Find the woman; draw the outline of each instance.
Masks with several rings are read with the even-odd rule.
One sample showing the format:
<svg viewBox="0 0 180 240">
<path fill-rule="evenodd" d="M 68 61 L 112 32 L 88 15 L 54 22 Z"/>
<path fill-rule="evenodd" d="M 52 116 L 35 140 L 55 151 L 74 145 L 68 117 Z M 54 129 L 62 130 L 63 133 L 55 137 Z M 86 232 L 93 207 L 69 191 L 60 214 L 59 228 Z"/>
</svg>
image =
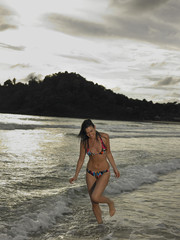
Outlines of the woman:
<svg viewBox="0 0 180 240">
<path fill-rule="evenodd" d="M 86 119 L 82 124 L 80 132 L 78 136 L 81 138 L 80 149 L 80 153 L 76 168 L 75 176 L 69 179 L 70 183 L 74 183 L 72 182 L 76 180 L 84 162 L 86 152 L 89 157 L 89 160 L 87 165 L 86 176 L 86 181 L 88 190 L 92 204 L 93 211 L 98 223 L 101 224 L 102 222 L 102 216 L 100 207 L 98 203 L 107 203 L 109 207 L 109 213 L 112 217 L 115 213 L 115 209 L 113 201 L 102 195 L 108 183 L 110 176 L 109 164 L 107 160 L 108 159 L 114 171 L 116 178 L 120 177 L 120 174 L 117 168 L 110 149 L 109 137 L 108 134 L 97 132 L 95 126 L 90 119 Z"/>
</svg>

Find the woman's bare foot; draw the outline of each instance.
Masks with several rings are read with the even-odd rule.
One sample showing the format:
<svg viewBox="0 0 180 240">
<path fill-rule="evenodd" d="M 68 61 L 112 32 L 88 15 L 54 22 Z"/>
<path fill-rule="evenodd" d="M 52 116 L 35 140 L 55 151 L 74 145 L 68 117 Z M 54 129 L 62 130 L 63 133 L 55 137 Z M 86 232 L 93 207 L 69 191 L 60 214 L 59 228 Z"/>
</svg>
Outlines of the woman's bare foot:
<svg viewBox="0 0 180 240">
<path fill-rule="evenodd" d="M 103 221 L 101 221 L 97 223 L 100 225 L 103 225 Z"/>
<path fill-rule="evenodd" d="M 116 210 L 115 209 L 114 202 L 112 200 L 109 204 L 109 213 L 111 217 L 114 215 Z"/>
</svg>

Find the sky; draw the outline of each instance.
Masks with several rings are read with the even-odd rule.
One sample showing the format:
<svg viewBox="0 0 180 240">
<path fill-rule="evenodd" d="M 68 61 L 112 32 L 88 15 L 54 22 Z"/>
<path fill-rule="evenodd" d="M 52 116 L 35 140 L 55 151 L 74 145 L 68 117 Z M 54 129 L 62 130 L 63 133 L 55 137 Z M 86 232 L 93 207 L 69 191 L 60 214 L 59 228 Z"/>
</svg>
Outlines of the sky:
<svg viewBox="0 0 180 240">
<path fill-rule="evenodd" d="M 31 76 L 35 76 L 41 80 L 47 75 L 65 71 L 78 73 L 89 81 L 100 84 L 117 93 L 123 94 L 130 98 L 163 103 L 172 102 L 180 102 L 180 16 L 179 12 L 180 8 L 180 0 L 174 0 L 58 0 L 0 0 L 0 84 L 2 85 L 8 79 L 16 78 L 16 82 L 28 82 Z"/>
</svg>

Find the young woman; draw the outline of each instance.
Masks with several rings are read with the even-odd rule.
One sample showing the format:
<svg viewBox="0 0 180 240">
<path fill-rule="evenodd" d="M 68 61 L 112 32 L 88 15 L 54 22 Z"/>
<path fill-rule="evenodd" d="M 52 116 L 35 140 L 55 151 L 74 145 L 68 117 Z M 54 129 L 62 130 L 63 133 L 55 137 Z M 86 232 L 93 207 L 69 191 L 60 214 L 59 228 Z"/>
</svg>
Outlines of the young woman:
<svg viewBox="0 0 180 240">
<path fill-rule="evenodd" d="M 89 160 L 87 165 L 86 176 L 86 181 L 88 190 L 92 204 L 92 208 L 98 223 L 102 223 L 102 216 L 100 207 L 98 203 L 107 203 L 109 207 L 109 213 L 112 217 L 115 213 L 115 209 L 113 201 L 103 195 L 103 193 L 108 183 L 110 176 L 110 169 L 109 171 L 110 166 L 108 162 L 109 161 L 114 171 L 116 178 L 120 177 L 120 174 L 117 168 L 113 157 L 110 148 L 109 136 L 105 133 L 100 133 L 97 131 L 95 126 L 91 120 L 87 118 L 82 124 L 79 136 L 81 138 L 80 149 L 80 153 L 76 168 L 75 176 L 69 179 L 70 183 L 74 183 L 72 182 L 76 180 L 84 162 L 85 154 L 89 155 Z"/>
</svg>

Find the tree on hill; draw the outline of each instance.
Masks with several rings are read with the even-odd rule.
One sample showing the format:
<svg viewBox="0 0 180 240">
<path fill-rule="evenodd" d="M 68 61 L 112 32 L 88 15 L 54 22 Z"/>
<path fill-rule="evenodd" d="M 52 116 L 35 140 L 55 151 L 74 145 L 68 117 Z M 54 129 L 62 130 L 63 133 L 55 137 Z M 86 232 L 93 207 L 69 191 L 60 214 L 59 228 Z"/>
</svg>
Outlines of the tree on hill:
<svg viewBox="0 0 180 240">
<path fill-rule="evenodd" d="M 60 116 L 73 117 L 105 119 L 128 120 L 180 120 L 180 104 L 175 103 L 161 104 L 155 104 L 151 101 L 149 102 L 144 99 L 143 101 L 131 99 L 122 94 L 117 94 L 103 86 L 99 85 L 87 80 L 79 74 L 64 72 L 59 72 L 54 74 L 45 76 L 44 80 L 41 81 L 34 77 L 29 79 L 28 83 L 16 83 L 15 79 L 5 81 L 3 86 L 0 85 L 0 112 L 14 113 L 31 114 L 37 115 Z"/>
</svg>

